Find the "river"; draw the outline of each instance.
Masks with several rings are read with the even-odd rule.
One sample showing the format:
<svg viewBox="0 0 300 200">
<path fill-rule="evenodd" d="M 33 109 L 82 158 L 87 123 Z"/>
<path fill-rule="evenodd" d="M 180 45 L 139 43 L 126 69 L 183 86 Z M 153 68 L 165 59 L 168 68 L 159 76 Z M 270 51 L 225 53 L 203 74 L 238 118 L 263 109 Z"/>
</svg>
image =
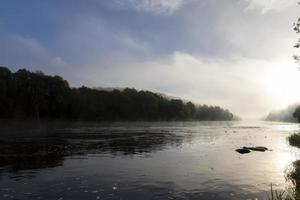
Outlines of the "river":
<svg viewBox="0 0 300 200">
<path fill-rule="evenodd" d="M 299 149 L 289 146 L 286 137 L 299 131 L 299 124 L 252 121 L 237 121 L 235 122 L 130 122 L 108 123 L 57 123 L 42 123 L 38 125 L 28 125 L 20 123 L 6 123 L 1 125 L 0 142 L 0 199 L 19 199 L 70 200 L 109 199 L 138 200 L 158 199 L 162 200 L 173 199 L 202 199 L 206 200 L 215 199 L 266 199 L 271 182 L 276 190 L 286 188 L 285 172 L 293 161 L 300 158 Z M 239 154 L 234 150 L 244 146 L 265 146 L 271 150 L 264 152 L 252 152 L 248 154 Z"/>
</svg>

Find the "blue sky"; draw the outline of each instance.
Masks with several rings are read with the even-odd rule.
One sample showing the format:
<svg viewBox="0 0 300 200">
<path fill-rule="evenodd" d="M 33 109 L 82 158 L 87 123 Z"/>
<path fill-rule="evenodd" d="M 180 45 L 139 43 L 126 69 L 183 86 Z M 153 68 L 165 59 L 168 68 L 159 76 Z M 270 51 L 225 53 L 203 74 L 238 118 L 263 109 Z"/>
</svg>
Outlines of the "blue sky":
<svg viewBox="0 0 300 200">
<path fill-rule="evenodd" d="M 60 75 L 67 79 L 72 86 L 86 85 L 92 87 L 132 87 L 160 92 L 192 100 L 196 103 L 218 105 L 228 108 L 234 112 L 246 117 L 260 116 L 275 108 L 279 108 L 291 103 L 299 102 L 300 96 L 295 94 L 300 78 L 296 66 L 291 58 L 295 51 L 292 47 L 297 37 L 292 30 L 292 25 L 299 13 L 300 8 L 295 0 L 157 0 L 38 0 L 0 0 L 0 65 L 7 66 L 13 71 L 25 67 L 31 70 L 41 70 L 47 73 Z"/>
</svg>

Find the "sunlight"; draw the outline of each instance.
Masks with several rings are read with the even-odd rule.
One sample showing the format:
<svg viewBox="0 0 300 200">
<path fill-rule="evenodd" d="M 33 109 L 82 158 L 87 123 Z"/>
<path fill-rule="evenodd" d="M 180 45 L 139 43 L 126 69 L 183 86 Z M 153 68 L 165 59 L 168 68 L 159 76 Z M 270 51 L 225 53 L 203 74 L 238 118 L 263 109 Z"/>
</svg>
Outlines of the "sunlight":
<svg viewBox="0 0 300 200">
<path fill-rule="evenodd" d="M 296 64 L 295 64 L 291 58 L 290 61 L 280 62 L 267 69 L 269 69 L 265 75 L 265 86 L 267 91 L 272 98 L 272 103 L 276 109 L 280 109 L 294 103 L 299 102 L 300 98 L 300 94 L 298 91 L 300 83 L 300 72 Z"/>
<path fill-rule="evenodd" d="M 291 152 L 282 152 L 282 153 L 278 155 L 277 164 L 277 165 L 282 172 L 287 169 L 287 168 L 291 163 L 297 159 Z"/>
</svg>

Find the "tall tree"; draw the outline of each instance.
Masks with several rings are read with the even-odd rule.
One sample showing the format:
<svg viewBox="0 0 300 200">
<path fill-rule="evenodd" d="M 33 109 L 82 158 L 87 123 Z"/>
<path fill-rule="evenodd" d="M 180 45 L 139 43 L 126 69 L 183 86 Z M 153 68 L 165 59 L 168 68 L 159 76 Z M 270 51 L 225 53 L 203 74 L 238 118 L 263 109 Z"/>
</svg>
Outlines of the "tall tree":
<svg viewBox="0 0 300 200">
<path fill-rule="evenodd" d="M 298 19 L 294 24 L 294 31 L 298 34 L 300 34 L 300 16 Z M 294 58 L 299 65 L 300 63 L 300 56 L 298 55 L 294 55 Z M 298 38 L 298 40 L 294 46 L 296 48 L 300 48 L 300 38 Z M 300 5 L 300 2 L 297 3 Z"/>
</svg>

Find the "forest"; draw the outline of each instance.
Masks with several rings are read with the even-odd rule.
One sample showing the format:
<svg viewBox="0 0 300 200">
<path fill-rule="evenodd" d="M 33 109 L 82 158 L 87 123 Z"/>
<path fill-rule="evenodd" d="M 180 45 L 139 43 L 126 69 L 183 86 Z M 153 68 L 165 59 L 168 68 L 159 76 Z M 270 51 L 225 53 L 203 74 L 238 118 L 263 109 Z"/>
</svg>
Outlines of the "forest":
<svg viewBox="0 0 300 200">
<path fill-rule="evenodd" d="M 107 90 L 94 89 L 83 86 L 78 88 L 74 88 L 70 87 L 68 82 L 58 75 L 53 76 L 47 75 L 40 71 L 32 72 L 25 69 L 21 69 L 15 72 L 10 71 L 7 67 L 0 67 L 0 118 L 5 119 L 59 119 L 82 120 L 109 121 L 150 121 L 189 120 L 233 120 L 233 115 L 230 111 L 223 109 L 218 106 L 196 105 L 191 102 L 186 102 L 180 99 L 170 98 L 163 95 L 147 91 L 132 89 L 131 88 Z"/>
<path fill-rule="evenodd" d="M 299 104 L 293 104 L 283 109 L 277 110 L 275 110 L 269 113 L 265 119 L 266 121 L 270 121 L 287 122 L 297 122 L 297 120 L 293 115 L 293 114 L 298 106 L 299 108 Z"/>
</svg>

